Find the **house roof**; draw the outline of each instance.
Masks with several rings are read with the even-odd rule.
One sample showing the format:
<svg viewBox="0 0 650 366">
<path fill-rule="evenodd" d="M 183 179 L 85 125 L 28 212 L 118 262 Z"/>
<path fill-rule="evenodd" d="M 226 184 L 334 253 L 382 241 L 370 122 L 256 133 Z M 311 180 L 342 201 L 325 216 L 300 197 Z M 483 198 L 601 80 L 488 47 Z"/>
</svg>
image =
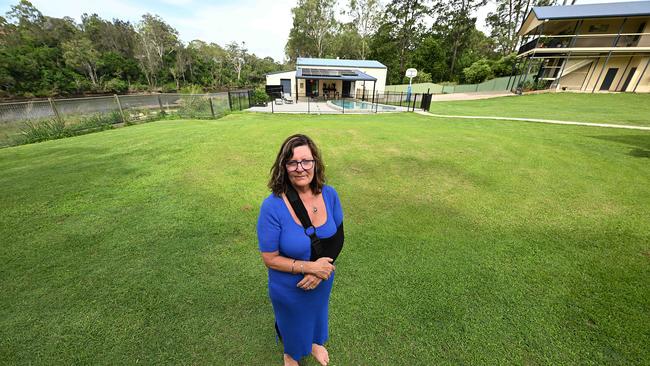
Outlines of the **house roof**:
<svg viewBox="0 0 650 366">
<path fill-rule="evenodd" d="M 650 15 L 650 1 L 631 1 L 627 2 L 604 3 L 594 4 L 585 4 L 565 6 L 547 6 L 533 7 L 532 12 L 536 14 L 537 19 L 543 20 L 547 19 L 551 20 L 568 19 L 593 18 L 614 17 L 624 17 L 643 16 Z"/>
<path fill-rule="evenodd" d="M 337 59 L 315 58 L 297 58 L 296 65 L 297 66 L 305 67 L 303 66 L 314 67 L 320 66 L 327 67 L 344 67 L 377 68 L 386 68 L 386 66 L 379 62 L 374 60 L 355 60 Z"/>
<path fill-rule="evenodd" d="M 264 75 L 271 75 L 278 74 L 282 73 L 295 72 L 295 70 L 286 70 L 284 71 L 279 71 L 267 73 Z"/>
<path fill-rule="evenodd" d="M 346 70 L 328 69 L 306 68 L 297 69 L 296 78 L 303 79 L 315 79 L 336 80 L 359 81 L 376 81 L 377 79 L 359 70 Z"/>
<path fill-rule="evenodd" d="M 564 6 L 545 6 L 535 7 L 529 12 L 518 33 L 520 35 L 526 35 L 538 27 L 543 21 L 550 20 L 582 19 L 589 18 L 612 18 L 623 17 L 646 16 L 650 15 L 650 1 L 629 1 L 625 2 L 574 5 Z"/>
</svg>

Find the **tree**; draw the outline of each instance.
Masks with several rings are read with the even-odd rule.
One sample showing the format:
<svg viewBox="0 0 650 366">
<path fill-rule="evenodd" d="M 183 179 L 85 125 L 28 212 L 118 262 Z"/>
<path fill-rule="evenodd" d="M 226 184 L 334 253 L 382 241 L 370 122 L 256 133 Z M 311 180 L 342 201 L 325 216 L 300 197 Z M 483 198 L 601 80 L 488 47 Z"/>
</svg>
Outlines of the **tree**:
<svg viewBox="0 0 650 366">
<path fill-rule="evenodd" d="M 288 41 L 285 48 L 285 53 L 291 62 L 295 62 L 297 57 L 324 57 L 328 51 L 327 47 L 336 23 L 334 16 L 334 7 L 337 0 L 299 0 L 297 6 L 292 8 L 293 20 L 293 25 L 290 31 Z"/>
<path fill-rule="evenodd" d="M 421 36 L 422 23 L 425 15 L 429 9 L 419 0 L 393 0 L 388 5 L 385 13 L 387 17 L 385 21 L 392 31 L 390 33 L 395 42 L 398 54 L 399 63 L 399 67 L 398 71 L 399 75 L 404 75 L 407 65 L 410 60 L 410 56 Z"/>
<path fill-rule="evenodd" d="M 246 53 L 245 42 L 242 42 L 241 46 L 236 42 L 230 42 L 226 47 L 226 51 L 228 59 L 237 75 L 237 83 L 240 83 L 241 73 L 242 69 L 245 63 L 244 57 Z"/>
<path fill-rule="evenodd" d="M 351 16 L 352 20 L 351 24 L 355 26 L 360 39 L 360 58 L 365 60 L 368 53 L 368 45 L 370 37 L 373 34 L 377 31 L 381 17 L 381 4 L 376 0 L 350 0 L 347 14 Z"/>
<path fill-rule="evenodd" d="M 339 24 L 339 28 L 335 35 L 332 36 L 331 47 L 334 51 L 333 53 L 338 57 L 345 59 L 357 59 L 362 58 L 362 39 L 357 30 L 355 25 L 352 23 Z"/>
<path fill-rule="evenodd" d="M 525 19 L 531 5 L 536 6 L 553 5 L 557 2 L 554 0 L 495 0 L 497 6 L 495 10 L 487 15 L 486 22 L 490 29 L 490 35 L 495 41 L 496 45 L 496 49 L 502 56 L 514 52 L 519 40 L 517 31 Z"/>
<path fill-rule="evenodd" d="M 78 38 L 80 39 L 75 39 L 62 43 L 63 54 L 66 64 L 77 69 L 78 70 L 87 74 L 94 86 L 97 86 L 97 62 L 99 58 L 99 54 L 93 47 L 92 43 L 87 38 Z"/>
<path fill-rule="evenodd" d="M 436 82 L 449 80 L 449 67 L 447 63 L 447 50 L 444 46 L 444 41 L 436 34 L 430 33 L 422 39 L 413 55 L 413 64 L 418 70 L 418 76 L 420 71 L 428 73 L 431 77 L 432 81 Z"/>
<path fill-rule="evenodd" d="M 148 14 L 142 15 L 142 20 L 137 26 L 138 41 L 136 44 L 135 56 L 138 60 L 150 88 L 156 88 L 160 71 L 165 70 L 164 66 L 165 62 L 164 56 L 172 52 L 178 44 L 177 31 L 166 23 L 159 16 Z"/>
<path fill-rule="evenodd" d="M 449 73 L 453 76 L 456 70 L 459 54 L 461 50 L 467 48 L 470 39 L 474 34 L 476 19 L 472 15 L 477 9 L 485 5 L 488 0 L 436 0 L 434 6 L 437 16 L 435 23 L 437 24 L 435 27 L 439 33 L 444 34 L 450 49 L 449 55 Z"/>
</svg>

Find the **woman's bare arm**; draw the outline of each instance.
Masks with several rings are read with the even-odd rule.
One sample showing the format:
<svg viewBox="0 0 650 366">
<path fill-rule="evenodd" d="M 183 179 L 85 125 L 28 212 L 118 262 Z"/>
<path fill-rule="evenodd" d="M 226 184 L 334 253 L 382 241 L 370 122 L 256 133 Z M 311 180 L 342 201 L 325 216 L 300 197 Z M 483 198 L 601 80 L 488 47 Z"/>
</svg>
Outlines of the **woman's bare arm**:
<svg viewBox="0 0 650 366">
<path fill-rule="evenodd" d="M 261 252 L 262 259 L 267 267 L 279 271 L 290 273 L 312 274 L 322 279 L 328 279 L 335 267 L 335 266 L 331 264 L 332 260 L 331 258 L 320 258 L 316 261 L 308 261 L 296 260 L 286 257 L 280 255 L 278 250 L 273 252 Z"/>
</svg>

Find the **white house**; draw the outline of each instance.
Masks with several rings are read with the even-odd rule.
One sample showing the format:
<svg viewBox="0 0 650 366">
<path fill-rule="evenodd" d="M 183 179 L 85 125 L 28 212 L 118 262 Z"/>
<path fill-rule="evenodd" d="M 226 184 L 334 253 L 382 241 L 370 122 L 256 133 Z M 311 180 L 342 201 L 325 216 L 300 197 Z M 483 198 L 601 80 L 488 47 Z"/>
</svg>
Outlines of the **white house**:
<svg viewBox="0 0 650 366">
<path fill-rule="evenodd" d="M 385 88 L 387 72 L 386 66 L 375 60 L 356 60 L 309 58 L 297 58 L 296 71 L 289 71 L 266 74 L 266 86 L 282 86 L 282 91 L 289 94 L 297 101 L 302 97 L 321 97 L 329 98 L 352 97 L 364 93 L 370 95 L 374 92 L 383 92 Z"/>
</svg>

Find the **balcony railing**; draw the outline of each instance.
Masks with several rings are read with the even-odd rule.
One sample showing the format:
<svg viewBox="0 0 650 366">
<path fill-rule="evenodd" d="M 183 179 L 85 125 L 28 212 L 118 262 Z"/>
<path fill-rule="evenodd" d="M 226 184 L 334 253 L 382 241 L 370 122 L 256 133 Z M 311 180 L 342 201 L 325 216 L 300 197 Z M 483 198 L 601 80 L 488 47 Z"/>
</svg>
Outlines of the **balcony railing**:
<svg viewBox="0 0 650 366">
<path fill-rule="evenodd" d="M 650 47 L 650 33 L 626 33 L 621 35 L 611 34 L 595 34 L 573 35 L 553 35 L 541 36 L 533 39 L 520 47 L 518 54 L 522 54 L 535 48 L 593 48 L 616 47 Z"/>
</svg>

